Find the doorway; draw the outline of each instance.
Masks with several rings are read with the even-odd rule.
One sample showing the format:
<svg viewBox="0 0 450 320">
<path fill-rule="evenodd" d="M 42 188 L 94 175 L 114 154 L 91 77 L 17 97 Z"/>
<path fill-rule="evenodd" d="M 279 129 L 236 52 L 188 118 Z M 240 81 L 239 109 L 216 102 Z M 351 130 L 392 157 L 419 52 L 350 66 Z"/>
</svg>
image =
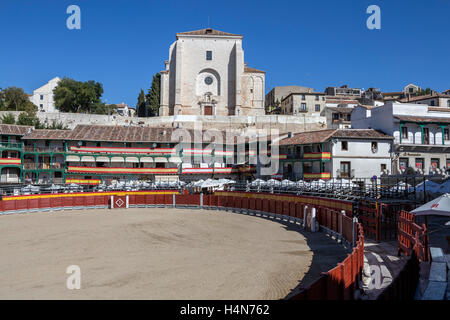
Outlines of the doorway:
<svg viewBox="0 0 450 320">
<path fill-rule="evenodd" d="M 212 106 L 210 105 L 208 106 L 204 106 L 204 115 L 209 116 L 213 115 L 212 110 Z"/>
</svg>

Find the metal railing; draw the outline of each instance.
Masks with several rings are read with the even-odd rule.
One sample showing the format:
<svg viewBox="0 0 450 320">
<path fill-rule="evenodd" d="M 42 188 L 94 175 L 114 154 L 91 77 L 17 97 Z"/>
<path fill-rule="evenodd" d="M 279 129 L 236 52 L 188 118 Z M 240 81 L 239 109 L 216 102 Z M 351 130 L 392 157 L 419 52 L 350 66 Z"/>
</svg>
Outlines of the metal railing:
<svg viewBox="0 0 450 320">
<path fill-rule="evenodd" d="M 238 182 L 233 187 L 235 191 L 280 193 L 315 196 L 347 200 L 370 199 L 378 200 L 381 199 L 398 199 L 415 201 L 418 195 L 421 191 L 416 191 L 416 185 L 423 181 L 421 179 L 406 177 L 396 177 L 394 178 L 383 178 L 379 179 L 365 178 L 339 179 L 320 181 L 311 181 L 285 182 L 271 183 L 263 182 L 257 183 Z"/>
</svg>

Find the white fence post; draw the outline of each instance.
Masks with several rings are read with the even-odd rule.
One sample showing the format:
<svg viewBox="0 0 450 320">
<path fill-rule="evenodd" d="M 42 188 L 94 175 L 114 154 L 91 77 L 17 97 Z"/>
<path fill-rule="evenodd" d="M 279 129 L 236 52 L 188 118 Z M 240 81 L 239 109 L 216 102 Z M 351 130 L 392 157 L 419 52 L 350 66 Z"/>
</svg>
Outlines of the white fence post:
<svg viewBox="0 0 450 320">
<path fill-rule="evenodd" d="M 172 199 L 173 197 L 172 201 L 173 203 L 173 207 L 176 207 L 176 194 L 174 193 Z"/>
<path fill-rule="evenodd" d="M 111 195 L 111 209 L 115 208 L 114 207 L 114 197 L 115 196 Z"/>
<path fill-rule="evenodd" d="M 304 206 L 304 211 L 303 224 L 303 228 L 307 227 L 306 226 L 307 214 L 308 206 Z"/>
<path fill-rule="evenodd" d="M 129 206 L 129 196 L 127 193 L 126 198 L 126 207 L 128 210 Z"/>
<path fill-rule="evenodd" d="M 203 207 L 203 193 L 201 193 L 200 196 L 200 207 Z"/>
<path fill-rule="evenodd" d="M 311 214 L 311 230 L 312 232 L 316 232 L 316 208 L 314 207 L 312 207 Z"/>
</svg>

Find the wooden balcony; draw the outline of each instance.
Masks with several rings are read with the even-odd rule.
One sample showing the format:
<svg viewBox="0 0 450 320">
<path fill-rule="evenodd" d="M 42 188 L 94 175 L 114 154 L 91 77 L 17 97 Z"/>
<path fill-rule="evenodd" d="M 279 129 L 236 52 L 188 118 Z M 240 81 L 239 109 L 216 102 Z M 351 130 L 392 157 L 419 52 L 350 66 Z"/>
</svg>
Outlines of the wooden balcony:
<svg viewBox="0 0 450 320">
<path fill-rule="evenodd" d="M 138 168 L 116 167 L 87 167 L 73 166 L 69 166 L 67 170 L 68 173 L 81 173 L 104 174 L 115 174 L 119 175 L 130 174 L 178 174 L 178 168 Z"/>
</svg>

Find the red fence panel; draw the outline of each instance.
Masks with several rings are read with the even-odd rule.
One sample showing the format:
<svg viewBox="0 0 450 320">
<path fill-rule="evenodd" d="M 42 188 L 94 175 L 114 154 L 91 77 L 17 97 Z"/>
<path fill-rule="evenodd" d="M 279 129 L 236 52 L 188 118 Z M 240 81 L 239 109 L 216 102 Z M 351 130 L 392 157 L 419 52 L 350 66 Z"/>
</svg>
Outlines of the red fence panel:
<svg viewBox="0 0 450 320">
<path fill-rule="evenodd" d="M 137 194 L 135 197 L 135 201 L 136 205 L 145 205 L 146 203 L 146 195 L 141 194 Z"/>
<path fill-rule="evenodd" d="M 85 206 L 86 197 L 82 196 L 74 196 L 73 199 L 73 206 Z"/>
<path fill-rule="evenodd" d="M 83 197 L 85 198 L 85 205 L 88 206 L 95 206 L 95 198 L 92 194 L 92 196 Z"/>
<path fill-rule="evenodd" d="M 16 204 L 16 210 L 24 210 L 28 209 L 28 205 L 27 200 L 15 200 Z"/>
<path fill-rule="evenodd" d="M 63 201 L 62 197 L 52 197 L 51 200 L 51 206 L 54 208 L 58 208 L 63 207 Z M 30 203 L 29 204 L 30 206 Z"/>
<path fill-rule="evenodd" d="M 50 208 L 51 206 L 51 202 L 50 198 L 39 198 L 39 208 Z"/>
<path fill-rule="evenodd" d="M 16 200 L 7 200 L 5 201 L 6 200 L 2 201 L 3 203 L 3 211 L 7 211 L 16 210 Z"/>
</svg>

